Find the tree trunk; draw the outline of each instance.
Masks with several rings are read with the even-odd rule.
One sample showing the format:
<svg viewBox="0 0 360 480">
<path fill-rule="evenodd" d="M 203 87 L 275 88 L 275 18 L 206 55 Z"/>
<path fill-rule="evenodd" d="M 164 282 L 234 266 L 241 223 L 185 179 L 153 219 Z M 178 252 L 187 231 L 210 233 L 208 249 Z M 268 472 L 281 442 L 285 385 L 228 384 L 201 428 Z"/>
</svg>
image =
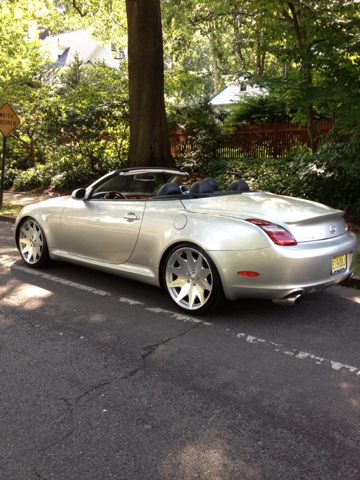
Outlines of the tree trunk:
<svg viewBox="0 0 360 480">
<path fill-rule="evenodd" d="M 176 166 L 171 154 L 168 128 L 166 118 L 164 96 L 164 68 L 160 0 L 126 0 L 126 4 L 128 28 L 129 82 L 130 130 L 130 146 L 128 166 Z"/>
<path fill-rule="evenodd" d="M 288 5 L 291 12 L 292 18 L 291 18 L 284 9 L 284 14 L 285 20 L 294 26 L 296 36 L 298 45 L 300 52 L 306 52 L 305 46 L 303 42 L 306 38 L 305 32 L 301 32 L 300 28 L 299 19 L 299 12 L 296 12 L 295 6 L 293 2 L 288 2 Z M 307 130 L 310 148 L 314 154 L 317 150 L 316 135 L 316 130 L 314 122 L 314 110 L 312 104 L 308 104 L 306 107 L 307 123 Z M 309 88 L 312 84 L 312 74 L 311 67 L 306 67 L 304 68 Z"/>
<path fill-rule="evenodd" d="M 266 52 L 262 52 L 261 63 L 261 71 L 260 75 L 262 76 L 264 74 L 265 64 Z"/>
<path fill-rule="evenodd" d="M 217 64 L 218 66 L 217 60 L 215 56 L 215 54 L 212 55 L 213 59 L 213 69 L 214 87 L 214 94 L 217 94 L 219 90 L 218 85 L 218 73 Z"/>
<path fill-rule="evenodd" d="M 246 65 L 245 60 L 242 53 L 241 49 L 238 47 L 237 46 L 236 51 L 237 53 L 240 61 L 241 63 L 241 65 L 244 71 L 246 71 Z"/>
<path fill-rule="evenodd" d="M 310 104 L 306 106 L 307 120 L 307 131 L 309 140 L 309 144 L 312 151 L 314 154 L 317 150 L 316 133 L 316 132 L 314 120 L 314 115 L 313 106 L 314 105 Z"/>
<path fill-rule="evenodd" d="M 256 60 L 256 71 L 257 75 L 261 76 L 261 60 L 260 45 L 260 41 L 257 41 L 257 45 Z"/>
</svg>

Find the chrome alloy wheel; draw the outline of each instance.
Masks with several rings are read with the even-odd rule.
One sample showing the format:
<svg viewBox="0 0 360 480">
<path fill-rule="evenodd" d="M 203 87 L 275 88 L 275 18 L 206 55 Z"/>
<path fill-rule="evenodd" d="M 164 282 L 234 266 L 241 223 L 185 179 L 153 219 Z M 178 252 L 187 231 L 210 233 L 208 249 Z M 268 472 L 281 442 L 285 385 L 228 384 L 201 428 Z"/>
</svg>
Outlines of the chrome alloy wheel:
<svg viewBox="0 0 360 480">
<path fill-rule="evenodd" d="M 174 301 L 183 309 L 190 311 L 199 310 L 210 300 L 213 289 L 213 273 L 208 260 L 199 250 L 189 247 L 183 247 L 176 250 L 168 257 L 165 267 L 165 282 L 167 290 Z"/>
<path fill-rule="evenodd" d="M 39 225 L 33 220 L 29 219 L 24 222 L 20 227 L 19 240 L 19 246 L 21 254 L 26 263 L 30 265 L 34 265 L 39 262 L 42 257 L 44 250 L 46 247 L 45 242 L 42 231 Z"/>
</svg>

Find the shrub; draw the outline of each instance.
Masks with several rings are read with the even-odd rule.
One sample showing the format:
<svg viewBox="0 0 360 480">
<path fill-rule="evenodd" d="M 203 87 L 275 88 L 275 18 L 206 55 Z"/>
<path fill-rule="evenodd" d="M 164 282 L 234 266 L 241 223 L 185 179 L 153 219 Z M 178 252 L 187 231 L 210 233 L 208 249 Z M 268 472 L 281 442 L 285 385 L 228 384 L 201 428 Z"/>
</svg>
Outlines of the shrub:
<svg viewBox="0 0 360 480">
<path fill-rule="evenodd" d="M 42 165 L 38 164 L 33 168 L 23 171 L 11 168 L 7 169 L 5 177 L 6 183 L 4 188 L 9 188 L 13 187 L 15 191 L 27 191 L 42 188 L 50 188 L 57 191 L 66 191 L 80 186 L 87 185 L 103 174 L 123 167 L 123 163 L 117 159 L 108 158 L 103 160 L 103 172 L 96 174 L 92 172 L 90 162 L 85 162 L 80 158 L 68 157 L 64 157 L 59 160 L 54 160 L 52 164 Z"/>
<path fill-rule="evenodd" d="M 313 200 L 337 208 L 345 210 L 360 211 L 360 145 L 355 137 L 351 139 L 337 140 L 331 141 L 313 154 L 306 148 L 301 149 L 285 159 L 268 158 L 264 159 L 252 159 L 244 158 L 236 160 L 216 159 L 209 162 L 207 174 L 216 177 L 220 185 L 227 188 L 232 180 L 242 178 L 248 182 L 251 188 L 263 190 L 274 193 L 298 197 Z"/>
<path fill-rule="evenodd" d="M 52 190 L 63 191 L 69 190 L 80 186 L 85 185 L 95 178 L 94 176 L 86 166 L 78 167 L 59 173 L 52 178 L 50 186 Z"/>
<path fill-rule="evenodd" d="M 214 157 L 214 152 L 217 144 L 228 135 L 227 129 L 220 128 L 220 118 L 218 113 L 214 111 L 207 101 L 195 105 L 175 106 L 173 105 L 168 107 L 168 122 L 171 130 L 179 129 L 184 133 L 185 139 L 182 145 L 176 145 L 178 155 L 183 158 L 182 164 L 195 170 L 206 170 L 208 162 Z"/>
<path fill-rule="evenodd" d="M 233 106 L 230 113 L 225 120 L 225 125 L 232 126 L 241 125 L 245 123 L 249 124 L 264 123 L 272 123 L 276 121 L 283 122 L 290 121 L 291 117 L 289 109 L 286 104 L 285 98 L 275 93 L 268 94 L 243 95 L 238 102 Z"/>
<path fill-rule="evenodd" d="M 16 168 L 10 168 L 12 167 L 8 168 L 5 168 L 4 177 L 4 181 L 3 185 L 5 190 L 9 189 L 13 187 L 14 180 L 21 172 L 21 170 Z"/>
<path fill-rule="evenodd" d="M 14 179 L 13 183 L 13 187 L 15 191 L 26 191 L 35 189 L 44 186 L 48 186 L 50 183 L 50 176 L 45 166 L 41 165 L 37 165 L 36 167 L 23 171 Z"/>
</svg>

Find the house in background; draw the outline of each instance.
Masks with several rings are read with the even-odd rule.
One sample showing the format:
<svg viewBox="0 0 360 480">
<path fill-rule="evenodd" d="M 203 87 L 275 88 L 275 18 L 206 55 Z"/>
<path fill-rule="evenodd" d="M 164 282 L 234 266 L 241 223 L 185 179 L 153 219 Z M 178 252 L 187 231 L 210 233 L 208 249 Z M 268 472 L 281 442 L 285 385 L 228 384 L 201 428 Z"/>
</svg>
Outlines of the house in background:
<svg viewBox="0 0 360 480">
<path fill-rule="evenodd" d="M 116 50 L 111 43 L 103 46 L 96 40 L 91 37 L 86 31 L 82 29 L 54 35 L 47 35 L 48 30 L 41 32 L 39 38 L 43 40 L 45 46 L 50 54 L 51 60 L 61 66 L 68 66 L 74 59 L 75 55 L 85 63 L 93 63 L 96 61 L 104 61 L 110 67 L 117 68 L 122 60 L 126 57 L 126 49 L 120 49 Z"/>
<path fill-rule="evenodd" d="M 262 89 L 256 85 L 251 86 L 248 81 L 248 77 L 245 73 L 244 75 L 237 77 L 234 81 L 230 83 L 211 98 L 209 102 L 214 108 L 219 109 L 229 109 L 233 107 L 239 101 L 241 96 L 246 95 L 254 95 L 259 94 L 266 93 L 266 90 Z"/>
</svg>

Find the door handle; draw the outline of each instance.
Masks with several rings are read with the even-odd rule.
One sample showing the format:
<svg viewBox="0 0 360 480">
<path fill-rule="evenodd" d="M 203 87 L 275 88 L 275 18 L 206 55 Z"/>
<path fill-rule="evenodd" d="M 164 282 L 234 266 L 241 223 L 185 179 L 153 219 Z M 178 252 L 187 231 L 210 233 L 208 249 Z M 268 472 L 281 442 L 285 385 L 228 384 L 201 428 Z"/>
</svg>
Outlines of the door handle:
<svg viewBox="0 0 360 480">
<path fill-rule="evenodd" d="M 140 216 L 139 216 L 134 213 L 131 212 L 126 214 L 125 213 L 124 217 L 126 220 L 131 221 L 139 220 L 140 218 Z"/>
</svg>

